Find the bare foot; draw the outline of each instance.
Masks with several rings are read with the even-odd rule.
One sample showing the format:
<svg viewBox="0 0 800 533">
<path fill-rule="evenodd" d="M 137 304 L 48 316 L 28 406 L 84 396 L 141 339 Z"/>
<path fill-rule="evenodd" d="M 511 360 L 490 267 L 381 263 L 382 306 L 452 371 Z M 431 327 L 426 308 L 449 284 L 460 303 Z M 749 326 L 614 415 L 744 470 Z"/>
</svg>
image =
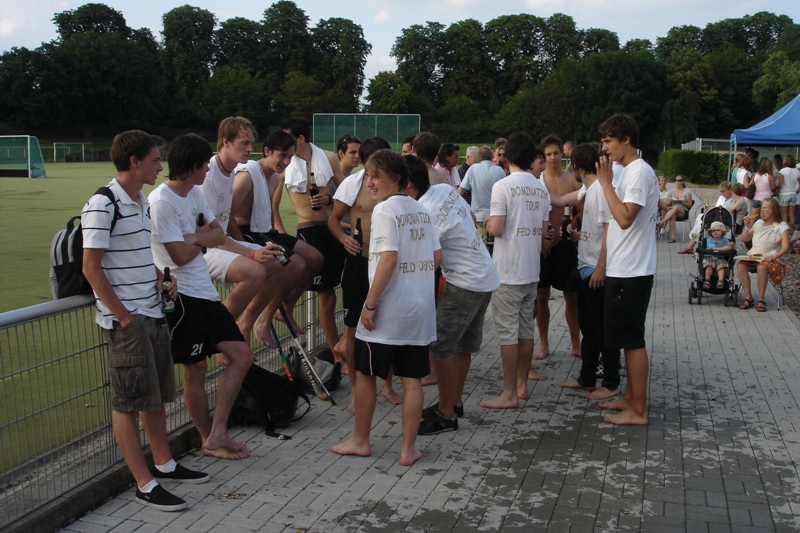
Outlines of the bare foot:
<svg viewBox="0 0 800 533">
<path fill-rule="evenodd" d="M 261 345 L 265 345 L 273 349 L 277 348 L 277 346 L 271 332 L 270 328 L 271 320 L 262 321 L 260 317 L 259 318 L 254 325 L 253 332 L 256 338 Z"/>
<path fill-rule="evenodd" d="M 529 372 L 527 378 L 529 380 L 533 380 L 540 381 L 545 380 L 548 378 L 546 376 L 538 372 L 537 372 L 532 368 Z"/>
<path fill-rule="evenodd" d="M 623 398 L 612 402 L 600 403 L 597 406 L 603 409 L 616 410 L 623 410 L 627 409 L 628 405 L 627 401 Z"/>
<path fill-rule="evenodd" d="M 533 355 L 533 359 L 536 360 L 542 360 L 549 356 L 550 356 L 550 354 L 549 349 L 541 348 L 540 349 L 536 351 Z"/>
<path fill-rule="evenodd" d="M 200 449 L 203 455 L 227 460 L 240 460 L 249 457 L 250 453 L 246 450 L 233 451 L 225 448 L 220 448 L 212 449 L 204 446 Z"/>
<path fill-rule="evenodd" d="M 421 379 L 421 385 L 424 386 L 434 385 L 437 384 L 437 377 L 435 374 L 431 373 Z"/>
<path fill-rule="evenodd" d="M 581 386 L 577 380 L 573 380 L 563 383 L 557 385 L 562 388 L 578 389 L 590 391 L 594 391 L 596 387 Z"/>
<path fill-rule="evenodd" d="M 352 438 L 344 442 L 330 447 L 332 452 L 341 455 L 352 455 L 366 457 L 371 455 L 371 448 L 369 444 L 361 445 L 357 445 Z"/>
<path fill-rule="evenodd" d="M 606 415 L 605 422 L 617 425 L 647 425 L 649 421 L 647 415 L 639 415 L 632 410 L 627 409 L 618 413 Z"/>
<path fill-rule="evenodd" d="M 401 453 L 399 464 L 403 466 L 410 466 L 414 464 L 418 460 L 423 456 L 422 452 L 418 450 L 414 449 L 412 453 L 409 454 Z"/>
<path fill-rule="evenodd" d="M 403 396 L 399 394 L 390 386 L 382 386 L 382 395 L 393 405 L 398 405 L 402 404 Z"/>
<path fill-rule="evenodd" d="M 354 402 L 350 401 L 352 402 L 347 406 L 347 411 L 354 415 L 355 413 L 355 409 Z"/>
<path fill-rule="evenodd" d="M 288 308 L 285 310 L 290 322 L 291 327 L 292 327 L 297 335 L 305 335 L 305 329 L 300 327 L 298 323 L 295 320 L 293 314 L 293 310 L 289 310 Z M 284 322 L 279 310 L 274 313 L 273 318 L 280 322 Z"/>
<path fill-rule="evenodd" d="M 215 450 L 220 448 L 224 448 L 236 452 L 246 450 L 246 443 L 236 441 L 231 438 L 225 433 L 220 436 L 211 436 L 202 443 L 204 447 Z"/>
<path fill-rule="evenodd" d="M 519 407 L 519 398 L 514 398 L 510 400 L 500 396 L 489 400 L 484 400 L 479 403 L 480 406 L 485 408 L 492 409 L 514 409 Z"/>
<path fill-rule="evenodd" d="M 615 396 L 619 394 L 619 389 L 611 390 L 604 387 L 600 387 L 600 388 L 591 393 L 587 397 L 587 399 L 592 400 L 604 400 Z"/>
<path fill-rule="evenodd" d="M 581 358 L 582 356 L 581 352 L 580 351 L 576 352 L 572 351 L 574 352 L 571 352 L 571 355 L 576 358 Z"/>
</svg>

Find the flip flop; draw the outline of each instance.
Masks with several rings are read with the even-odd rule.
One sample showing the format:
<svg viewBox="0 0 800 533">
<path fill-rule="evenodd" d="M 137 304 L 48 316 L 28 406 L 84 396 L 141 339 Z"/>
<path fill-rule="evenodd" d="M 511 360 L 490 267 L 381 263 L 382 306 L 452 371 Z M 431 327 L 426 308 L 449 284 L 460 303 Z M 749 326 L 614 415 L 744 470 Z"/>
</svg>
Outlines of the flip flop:
<svg viewBox="0 0 800 533">
<path fill-rule="evenodd" d="M 757 308 L 757 312 L 766 312 L 767 310 L 766 306 L 766 302 L 764 301 L 759 300 L 758 303 Z"/>
<path fill-rule="evenodd" d="M 747 310 L 753 307 L 754 301 L 746 298 L 742 304 L 738 307 L 742 310 Z"/>
</svg>

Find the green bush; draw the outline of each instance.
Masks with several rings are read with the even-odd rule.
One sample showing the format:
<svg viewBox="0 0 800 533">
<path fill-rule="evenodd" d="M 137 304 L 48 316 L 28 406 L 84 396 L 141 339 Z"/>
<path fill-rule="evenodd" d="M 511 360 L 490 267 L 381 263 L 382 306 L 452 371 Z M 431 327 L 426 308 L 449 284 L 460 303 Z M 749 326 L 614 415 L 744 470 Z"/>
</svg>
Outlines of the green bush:
<svg viewBox="0 0 800 533">
<path fill-rule="evenodd" d="M 660 153 L 658 160 L 658 172 L 667 176 L 671 179 L 678 174 L 682 174 L 689 181 L 696 184 L 704 184 L 715 185 L 729 178 L 728 165 L 728 155 L 708 152 L 699 152 L 684 150 L 673 149 Z"/>
</svg>

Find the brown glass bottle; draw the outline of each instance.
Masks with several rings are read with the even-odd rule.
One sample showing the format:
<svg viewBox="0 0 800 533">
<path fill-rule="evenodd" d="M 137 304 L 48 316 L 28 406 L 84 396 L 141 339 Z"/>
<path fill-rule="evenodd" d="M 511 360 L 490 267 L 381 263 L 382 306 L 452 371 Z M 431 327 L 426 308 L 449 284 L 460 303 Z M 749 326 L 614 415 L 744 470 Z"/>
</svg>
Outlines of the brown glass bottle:
<svg viewBox="0 0 800 533">
<path fill-rule="evenodd" d="M 314 173 L 310 171 L 309 176 L 309 195 L 312 200 L 314 196 L 319 195 L 319 189 L 316 183 Z M 314 206 L 312 203 L 312 210 L 320 210 L 322 206 Z"/>
<path fill-rule="evenodd" d="M 360 246 L 363 246 L 363 235 L 361 225 L 361 218 L 357 218 L 355 226 L 353 232 L 353 238 L 357 241 Z"/>
</svg>

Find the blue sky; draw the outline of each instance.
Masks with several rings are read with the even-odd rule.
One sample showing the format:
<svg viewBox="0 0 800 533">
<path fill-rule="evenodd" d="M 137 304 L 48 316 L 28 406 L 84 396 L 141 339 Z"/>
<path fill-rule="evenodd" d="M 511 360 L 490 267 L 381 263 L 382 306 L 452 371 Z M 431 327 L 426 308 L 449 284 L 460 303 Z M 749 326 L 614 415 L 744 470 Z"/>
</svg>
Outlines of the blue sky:
<svg viewBox="0 0 800 533">
<path fill-rule="evenodd" d="M 528 13 L 543 17 L 559 12 L 572 16 L 579 28 L 603 28 L 616 32 L 622 44 L 633 38 L 655 39 L 666 34 L 671 27 L 689 24 L 704 27 L 707 23 L 764 11 L 787 15 L 800 23 L 800 1 L 793 0 L 497 0 L 490 2 L 483 0 L 338 0 L 295 0 L 296 4 L 306 12 L 314 26 L 321 18 L 340 17 L 351 19 L 363 28 L 367 40 L 374 46 L 365 71 L 368 80 L 381 70 L 394 70 L 395 64 L 389 54 L 394 41 L 403 28 L 431 21 L 447 24 L 472 17 L 484 23 L 500 15 Z M 52 18 L 55 13 L 76 8 L 88 2 L 61 0 L 0 0 L 0 52 L 15 46 L 34 48 L 56 36 Z M 187 4 L 210 10 L 221 21 L 238 16 L 260 21 L 264 10 L 272 2 L 226 2 L 202 0 L 116 0 L 103 2 L 123 13 L 129 26 L 134 28 L 147 27 L 160 39 L 161 16 L 172 8 Z"/>
</svg>

